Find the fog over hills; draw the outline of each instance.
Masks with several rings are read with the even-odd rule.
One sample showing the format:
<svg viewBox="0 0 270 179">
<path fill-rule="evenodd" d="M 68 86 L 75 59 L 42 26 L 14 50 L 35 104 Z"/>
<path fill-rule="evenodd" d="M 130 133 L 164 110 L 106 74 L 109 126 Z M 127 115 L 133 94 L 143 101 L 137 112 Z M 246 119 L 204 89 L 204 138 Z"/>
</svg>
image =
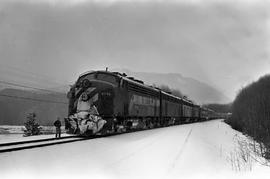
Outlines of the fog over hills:
<svg viewBox="0 0 270 179">
<path fill-rule="evenodd" d="M 27 113 L 35 112 L 37 116 L 37 121 L 42 125 L 52 125 L 54 121 L 55 121 L 57 117 L 61 117 L 62 119 L 67 116 L 67 111 L 68 107 L 66 95 L 63 93 L 49 93 L 33 91 L 17 89 L 12 89 L 8 88 L 0 91 L 0 125 L 23 125 L 26 120 Z"/>
<path fill-rule="evenodd" d="M 150 85 L 154 84 L 157 85 L 166 85 L 174 89 L 180 90 L 183 94 L 187 96 L 192 100 L 199 104 L 214 103 L 226 103 L 230 102 L 230 99 L 223 94 L 223 93 L 211 86 L 205 83 L 189 77 L 186 77 L 178 73 L 157 73 L 139 72 L 135 72 L 125 69 L 113 69 L 116 71 L 122 72 L 127 74 L 128 76 L 132 76 L 139 79 L 143 80 L 146 83 Z"/>
<path fill-rule="evenodd" d="M 209 99 L 216 102 L 226 100 L 224 96 L 209 86 L 213 86 L 232 100 L 237 96 L 238 89 L 255 80 L 269 71 L 270 66 L 269 57 L 269 22 L 270 16 L 269 3 L 247 3 L 243 0 L 237 4 L 232 1 L 217 2 L 211 0 L 199 1 L 171 2 L 164 1 L 157 3 L 151 0 L 144 2 L 119 1 L 115 0 L 108 4 L 93 0 L 84 0 L 79 3 L 73 4 L 69 1 L 57 0 L 0 0 L 0 52 L 1 56 L 0 75 L 1 80 L 52 89 L 61 90 L 57 85 L 65 85 L 75 80 L 79 73 L 91 69 L 103 69 L 107 66 L 111 68 L 125 68 L 137 71 L 160 73 L 179 73 L 185 76 L 174 75 L 172 79 L 168 80 L 168 85 L 179 88 L 190 97 L 202 102 Z M 208 85 L 200 84 L 184 77 L 190 77 Z M 162 83 L 167 84 L 167 80 L 163 80 Z"/>
</svg>

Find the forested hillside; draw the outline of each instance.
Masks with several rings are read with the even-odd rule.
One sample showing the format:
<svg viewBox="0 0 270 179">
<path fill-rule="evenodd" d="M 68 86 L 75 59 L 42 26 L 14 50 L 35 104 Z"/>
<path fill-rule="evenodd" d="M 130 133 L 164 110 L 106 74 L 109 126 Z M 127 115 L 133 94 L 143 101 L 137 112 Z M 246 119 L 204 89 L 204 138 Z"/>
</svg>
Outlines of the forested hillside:
<svg viewBox="0 0 270 179">
<path fill-rule="evenodd" d="M 209 108 L 217 112 L 224 113 L 231 113 L 232 109 L 231 110 L 232 104 L 233 103 L 223 104 L 218 104 L 212 103 L 214 104 L 207 104 L 202 106 L 208 108 Z"/>
<path fill-rule="evenodd" d="M 231 101 L 230 99 L 217 89 L 210 85 L 195 79 L 188 77 L 186 77 L 178 73 L 161 73 L 139 72 L 134 72 L 129 70 L 123 69 L 115 69 L 115 71 L 125 72 L 128 76 L 132 76 L 138 79 L 143 80 L 146 84 L 150 84 L 150 85 L 154 84 L 159 87 L 165 85 L 165 86 L 169 86 L 170 89 L 176 89 L 181 91 L 182 95 L 186 95 L 187 96 L 191 99 L 200 104 L 213 103 L 227 103 Z"/>
</svg>

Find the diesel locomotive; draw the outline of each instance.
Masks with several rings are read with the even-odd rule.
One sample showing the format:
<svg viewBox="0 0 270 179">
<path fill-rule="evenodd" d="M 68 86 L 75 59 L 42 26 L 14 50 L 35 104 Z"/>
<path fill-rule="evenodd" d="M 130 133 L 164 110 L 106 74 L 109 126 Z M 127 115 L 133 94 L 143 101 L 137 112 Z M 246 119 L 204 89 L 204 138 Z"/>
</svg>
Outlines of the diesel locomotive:
<svg viewBox="0 0 270 179">
<path fill-rule="evenodd" d="M 215 112 L 205 108 L 203 108 L 186 99 L 175 96 L 158 88 L 147 85 L 142 81 L 118 72 L 112 72 L 105 70 L 107 71 L 92 71 L 81 74 L 75 84 L 71 86 L 69 93 L 68 91 L 69 105 L 68 116 L 65 120 L 65 125 L 68 132 L 70 133 L 82 135 L 98 135 L 124 132 L 128 131 L 154 128 L 180 124 L 184 123 L 208 120 L 215 117 Z"/>
</svg>

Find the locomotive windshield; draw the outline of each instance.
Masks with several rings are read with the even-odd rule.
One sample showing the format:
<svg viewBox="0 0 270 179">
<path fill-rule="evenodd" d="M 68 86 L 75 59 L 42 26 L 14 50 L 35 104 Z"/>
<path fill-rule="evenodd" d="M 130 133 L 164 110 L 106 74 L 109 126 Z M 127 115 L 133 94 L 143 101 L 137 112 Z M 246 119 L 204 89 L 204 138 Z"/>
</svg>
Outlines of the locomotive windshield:
<svg viewBox="0 0 270 179">
<path fill-rule="evenodd" d="M 116 85 L 118 81 L 116 76 L 113 75 L 113 74 L 98 72 L 99 73 L 95 72 L 93 73 L 87 74 L 80 77 L 77 82 L 77 83 L 75 84 L 80 85 L 84 79 L 88 79 L 89 81 L 94 80 L 99 80 L 108 82 Z"/>
</svg>

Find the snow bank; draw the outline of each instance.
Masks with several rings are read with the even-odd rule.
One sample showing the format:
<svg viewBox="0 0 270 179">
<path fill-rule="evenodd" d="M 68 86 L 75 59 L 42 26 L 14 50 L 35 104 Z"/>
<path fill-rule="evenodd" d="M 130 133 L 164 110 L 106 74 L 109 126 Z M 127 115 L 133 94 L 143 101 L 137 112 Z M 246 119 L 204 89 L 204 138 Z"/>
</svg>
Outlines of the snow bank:
<svg viewBox="0 0 270 179">
<path fill-rule="evenodd" d="M 1 125 L 0 128 L 0 143 L 4 143 L 22 141 L 33 140 L 40 139 L 51 138 L 55 137 L 55 127 L 49 126 L 41 126 L 42 128 L 42 130 L 41 130 L 43 134 L 34 136 L 23 137 L 23 134 L 24 126 L 15 126 L 5 125 Z M 60 136 L 69 136 L 65 132 L 64 126 L 62 126 L 61 129 L 63 134 Z"/>
<path fill-rule="evenodd" d="M 233 164 L 238 160 L 231 160 L 233 155 L 238 147 L 235 136 L 245 137 L 238 132 L 232 129 L 220 120 L 176 126 L 121 135 L 54 146 L 0 154 L 0 162 L 1 178 L 79 178 L 118 178 L 122 179 L 129 178 L 156 178 L 160 179 L 175 178 L 229 178 L 245 179 L 250 178 L 258 178 L 270 176 L 270 168 L 254 162 L 247 167 L 243 166 L 237 171 Z"/>
<path fill-rule="evenodd" d="M 25 129 L 25 127 L 24 126 L 20 126 L 6 125 L 0 125 L 0 135 L 3 134 L 23 134 Z M 44 134 L 51 134 L 55 132 L 55 127 L 53 126 L 40 126 L 41 128 L 41 132 Z M 64 129 L 64 126 L 62 126 L 62 131 L 66 131 Z"/>
</svg>

